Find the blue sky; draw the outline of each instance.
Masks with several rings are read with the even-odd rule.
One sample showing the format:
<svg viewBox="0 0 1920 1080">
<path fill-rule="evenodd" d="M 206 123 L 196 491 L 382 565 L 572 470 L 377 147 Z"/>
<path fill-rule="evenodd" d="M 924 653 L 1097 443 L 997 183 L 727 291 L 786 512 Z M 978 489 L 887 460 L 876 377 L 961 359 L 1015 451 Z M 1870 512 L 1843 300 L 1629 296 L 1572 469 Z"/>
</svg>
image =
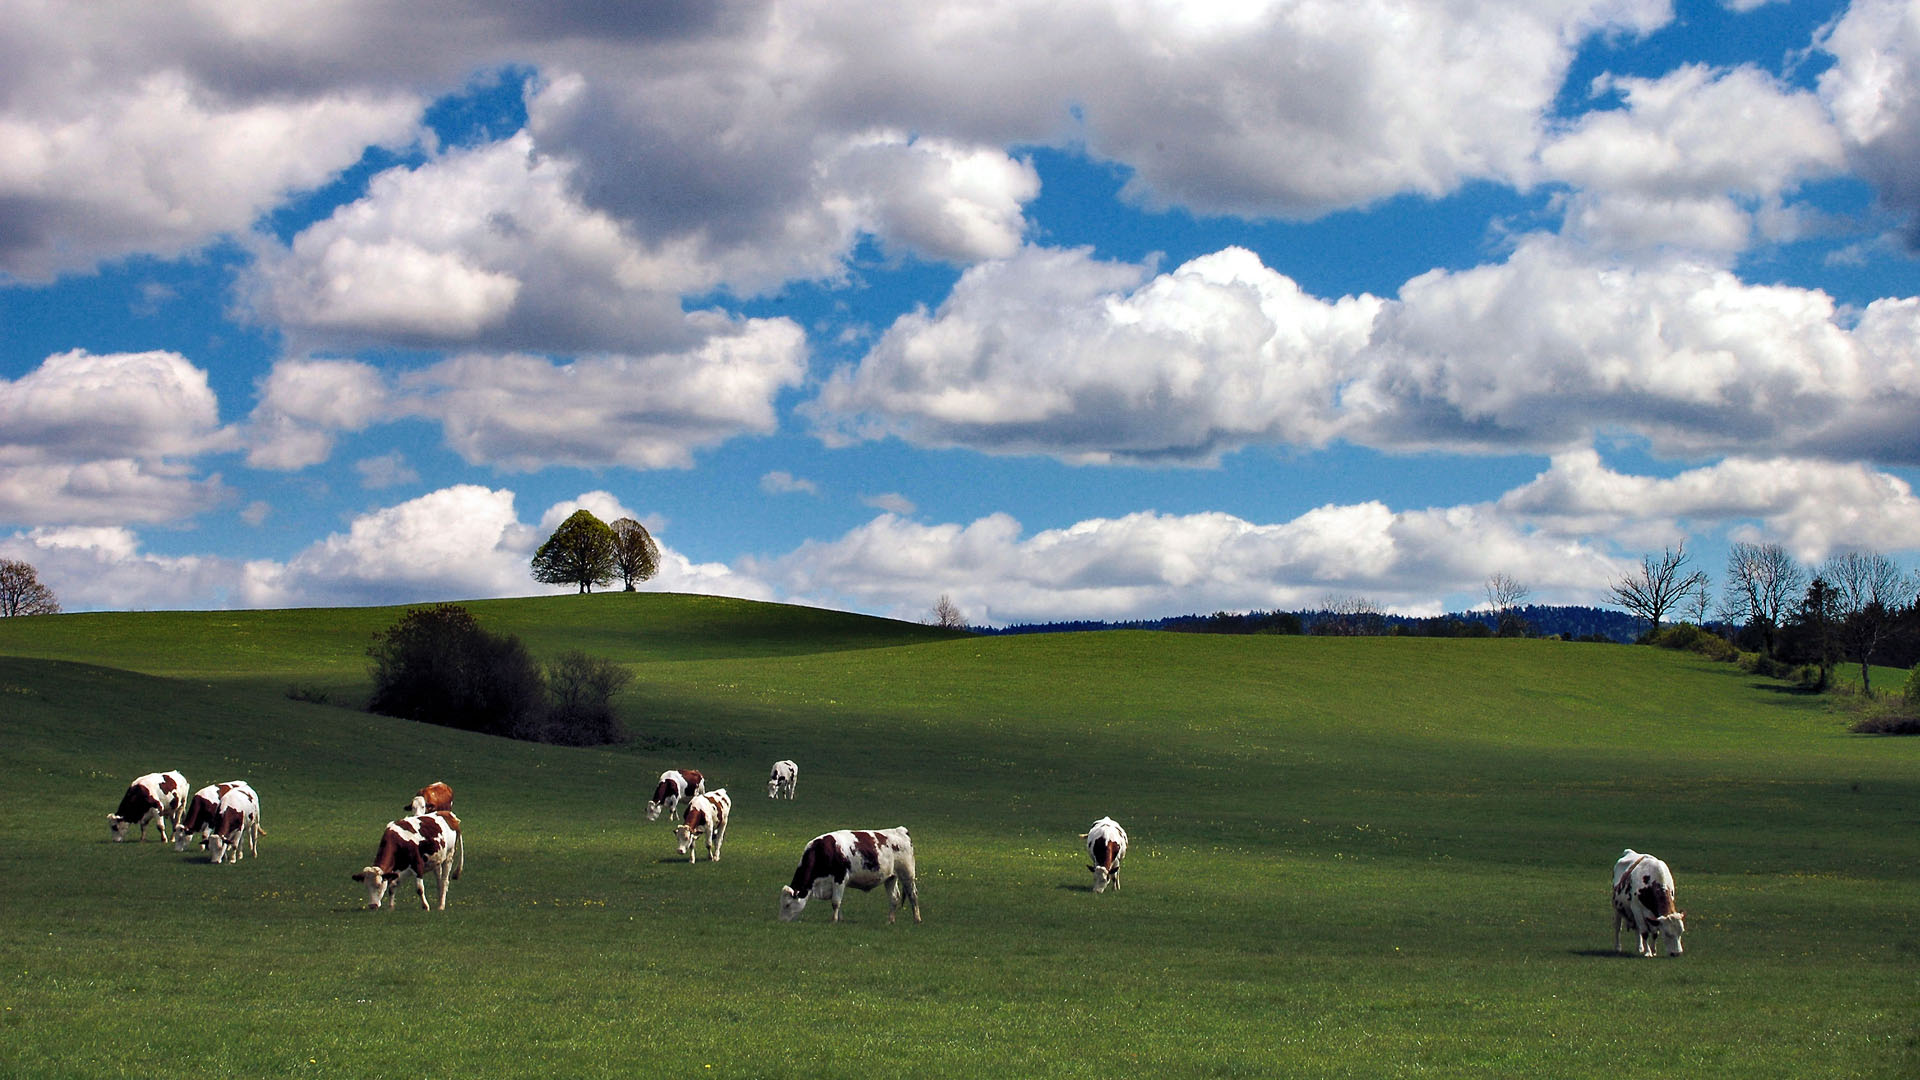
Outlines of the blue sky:
<svg viewBox="0 0 1920 1080">
<path fill-rule="evenodd" d="M 0 22 L 0 555 L 32 562 L 69 610 L 393 603 L 539 593 L 526 564 L 543 536 L 577 506 L 647 522 L 667 554 L 652 588 L 723 593 L 923 619 L 942 593 L 982 624 L 1300 607 L 1355 597 L 1407 614 L 1469 608 L 1495 573 L 1519 579 L 1538 602 L 1597 603 L 1642 554 L 1682 542 L 1715 577 L 1733 540 L 1777 541 L 1810 565 L 1845 549 L 1920 556 L 1920 4 L 1643 0 L 958 3 L 934 6 L 745 0 L 660 5 L 374 4 L 15 4 Z"/>
</svg>

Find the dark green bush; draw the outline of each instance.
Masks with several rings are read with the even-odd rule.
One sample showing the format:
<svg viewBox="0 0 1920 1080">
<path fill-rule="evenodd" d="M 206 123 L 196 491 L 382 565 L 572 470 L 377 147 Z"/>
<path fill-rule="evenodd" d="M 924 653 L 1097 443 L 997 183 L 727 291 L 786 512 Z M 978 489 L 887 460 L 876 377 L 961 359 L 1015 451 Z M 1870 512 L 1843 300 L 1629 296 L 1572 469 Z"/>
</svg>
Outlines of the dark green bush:
<svg viewBox="0 0 1920 1080">
<path fill-rule="evenodd" d="M 529 724 L 537 725 L 544 718 L 545 704 L 540 670 L 517 637 L 496 635 L 484 630 L 467 610 L 457 605 L 444 604 L 409 610 L 392 628 L 375 634 L 370 652 L 374 690 L 367 709 L 377 713 L 497 735 L 521 736 Z"/>
<path fill-rule="evenodd" d="M 602 745 L 624 741 L 627 733 L 611 705 L 611 697 L 634 678 L 631 671 L 611 661 L 591 656 L 580 650 L 569 650 L 547 664 L 546 677 L 550 703 L 539 741 L 576 746 Z"/>
<path fill-rule="evenodd" d="M 1735 660 L 1739 655 L 1738 650 L 1723 638 L 1692 623 L 1680 623 L 1663 628 L 1658 634 L 1652 635 L 1647 639 L 1649 644 L 1671 649 L 1694 652 L 1717 661 L 1728 662 Z"/>
</svg>

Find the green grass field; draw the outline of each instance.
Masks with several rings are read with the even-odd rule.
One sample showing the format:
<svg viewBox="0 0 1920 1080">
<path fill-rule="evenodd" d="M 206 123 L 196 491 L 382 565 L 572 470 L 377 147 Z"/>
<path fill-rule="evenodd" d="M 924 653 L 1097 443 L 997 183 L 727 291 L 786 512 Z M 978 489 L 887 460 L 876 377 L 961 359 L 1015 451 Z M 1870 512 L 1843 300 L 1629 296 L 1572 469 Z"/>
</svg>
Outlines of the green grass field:
<svg viewBox="0 0 1920 1080">
<path fill-rule="evenodd" d="M 978 638 L 836 613 L 700 597 L 613 594 L 470 604 L 486 626 L 520 635 L 538 658 L 575 646 L 629 664 L 638 676 L 619 701 L 636 741 L 614 751 L 537 747 L 366 715 L 365 648 L 400 609 L 79 615 L 0 621 L 0 913 L 0 1076 L 777 1076 L 1858 1077 L 1920 1074 L 1920 740 L 1853 736 L 1823 702 L 1725 666 L 1662 650 L 1535 641 L 1222 637 L 1134 633 Z M 174 767 L 198 784 L 246 777 L 262 794 L 261 857 L 226 868 L 157 844 L 109 844 L 103 819 L 135 775 Z M 818 903 L 793 925 L 775 921 L 776 898 L 808 837 L 833 828 L 903 825 L 914 832 L 927 923 L 887 925 L 883 895 L 850 893 L 842 925 Z M 351 879 L 406 795 L 433 778 L 452 783 L 471 849 L 446 913 L 370 913 Z M 1652 960 L 1613 955 L 1607 872 L 1625 845 L 1666 858 L 1689 916 L 1686 957 Z M 662 768 L 698 766 L 737 802 L 723 862 L 687 865 L 642 807 Z M 1077 834 L 1108 813 L 1132 834 L 1122 892 L 1093 896 Z M 785 756 L 802 766 L 796 802 L 765 798 L 767 766 Z M 337 704 L 290 700 L 290 687 Z"/>
</svg>

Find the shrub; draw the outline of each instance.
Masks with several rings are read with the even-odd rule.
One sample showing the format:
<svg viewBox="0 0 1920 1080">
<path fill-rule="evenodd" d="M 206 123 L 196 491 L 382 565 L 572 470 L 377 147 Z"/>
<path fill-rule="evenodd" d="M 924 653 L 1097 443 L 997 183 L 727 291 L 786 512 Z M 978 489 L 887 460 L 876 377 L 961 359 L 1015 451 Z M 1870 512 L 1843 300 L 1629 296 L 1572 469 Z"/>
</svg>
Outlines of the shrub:
<svg viewBox="0 0 1920 1080">
<path fill-rule="evenodd" d="M 580 650 L 569 650 L 547 664 L 546 675 L 550 704 L 539 739 L 546 742 L 577 746 L 599 745 L 624 741 L 627 733 L 611 706 L 611 697 L 634 678 L 630 670 L 608 660 L 591 656 Z"/>
<path fill-rule="evenodd" d="M 1738 650 L 1723 638 L 1692 623 L 1680 623 L 1663 628 L 1658 634 L 1649 636 L 1648 643 L 1665 648 L 1694 652 L 1714 660 L 1724 662 L 1732 661 L 1739 656 Z"/>
<path fill-rule="evenodd" d="M 1920 716 L 1892 714 L 1878 714 L 1861 717 L 1849 729 L 1856 733 L 1899 735 L 1920 735 Z"/>
<path fill-rule="evenodd" d="M 484 630 L 467 610 L 457 605 L 445 604 L 409 610 L 391 629 L 376 633 L 370 651 L 374 692 L 367 706 L 371 712 L 499 735 L 517 735 L 544 716 L 542 675 L 518 637 L 494 635 Z"/>
<path fill-rule="evenodd" d="M 1902 696 L 1909 707 L 1920 709 L 1920 664 L 1916 664 L 1910 672 L 1905 684 Z"/>
</svg>

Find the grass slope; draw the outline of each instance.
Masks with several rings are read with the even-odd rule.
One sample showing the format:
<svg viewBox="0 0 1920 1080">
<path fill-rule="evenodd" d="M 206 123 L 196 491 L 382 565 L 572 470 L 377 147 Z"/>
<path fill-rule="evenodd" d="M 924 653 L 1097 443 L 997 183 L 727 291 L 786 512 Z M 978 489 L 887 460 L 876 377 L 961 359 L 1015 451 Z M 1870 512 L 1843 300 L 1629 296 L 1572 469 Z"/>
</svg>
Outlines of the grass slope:
<svg viewBox="0 0 1920 1080">
<path fill-rule="evenodd" d="M 1654 650 L 1522 641 L 1198 637 L 1144 632 L 978 639 L 835 613 L 698 597 L 610 595 L 472 604 L 485 624 L 523 636 L 537 657 L 576 646 L 629 663 L 639 676 L 620 704 L 640 738 L 615 752 L 535 747 L 287 700 L 288 684 L 322 687 L 345 703 L 365 697 L 365 641 L 398 610 L 90 615 L 0 622 L 0 829 L 8 871 L 0 879 L 0 1076 L 247 1075 L 854 1076 L 888 1068 L 919 1075 L 1424 1076 L 1676 1076 L 1903 1076 L 1916 1071 L 1920 741 L 1850 737 L 1820 703 L 1724 666 Z M 261 791 L 266 828 L 261 858 L 225 868 L 154 845 L 107 844 L 102 819 L 134 774 L 180 767 L 195 784 L 244 775 Z M 886 926 L 883 896 L 854 894 L 838 927 L 821 905 L 790 926 L 773 920 L 774 898 L 808 837 L 834 827 L 909 824 L 920 853 L 927 924 Z M 366 913 L 351 874 L 408 791 L 435 777 L 454 784 L 472 852 L 446 913 Z M 1687 957 L 1651 962 L 1612 956 L 1606 870 L 1627 844 L 1669 860 L 1690 914 Z M 724 861 L 688 866 L 639 811 L 661 768 L 697 765 L 737 798 Z M 1121 893 L 1091 896 L 1076 833 L 1111 812 L 1134 838 Z M 788 755 L 802 764 L 798 801 L 764 799 L 767 763 Z"/>
</svg>

